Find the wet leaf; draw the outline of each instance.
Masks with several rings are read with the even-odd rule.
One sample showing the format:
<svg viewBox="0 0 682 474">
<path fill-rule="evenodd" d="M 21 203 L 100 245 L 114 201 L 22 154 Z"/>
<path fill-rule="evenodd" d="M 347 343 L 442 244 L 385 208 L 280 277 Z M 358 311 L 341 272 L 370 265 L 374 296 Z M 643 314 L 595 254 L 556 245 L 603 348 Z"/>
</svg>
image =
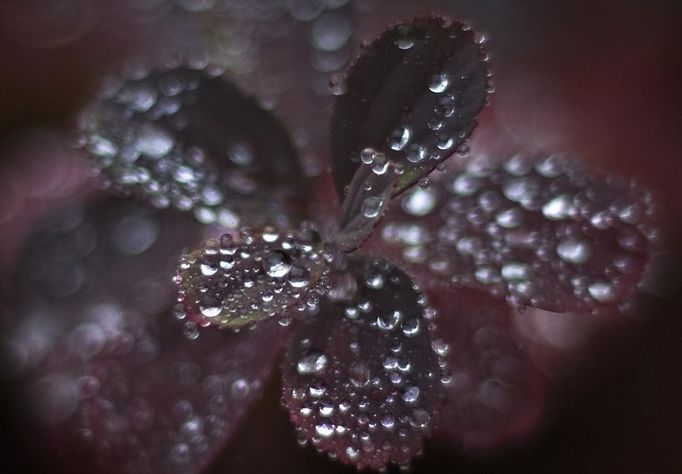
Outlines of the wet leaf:
<svg viewBox="0 0 682 474">
<path fill-rule="evenodd" d="M 283 401 L 302 438 L 333 457 L 359 468 L 367 467 L 381 469 L 392 463 L 404 465 L 421 452 L 423 437 L 430 432 L 437 418 L 441 395 L 439 358 L 431 349 L 429 311 L 411 280 L 398 269 L 381 260 L 354 258 L 349 263 L 348 273 L 336 274 L 334 285 L 328 296 L 322 299 L 319 315 L 305 321 L 290 344 L 283 365 Z"/>
<path fill-rule="evenodd" d="M 389 251 L 423 277 L 437 280 L 447 285 L 481 288 L 516 305 L 528 305 L 552 311 L 587 311 L 606 306 L 615 306 L 630 300 L 646 269 L 649 256 L 661 236 L 655 217 L 657 205 L 651 194 L 632 182 L 592 171 L 574 161 L 555 155 L 533 157 L 518 155 L 501 162 L 479 155 L 471 159 L 465 169 L 432 174 L 430 187 L 411 189 L 391 210 L 380 232 L 382 245 L 389 244 Z"/>
<path fill-rule="evenodd" d="M 331 127 L 332 165 L 339 197 L 350 196 L 364 183 L 356 183 L 348 192 L 344 191 L 360 166 L 363 151 L 376 153 L 397 165 L 393 194 L 399 193 L 435 168 L 439 162 L 453 154 L 471 133 L 476 124 L 476 117 L 487 99 L 488 75 L 484 53 L 476 40 L 476 35 L 464 24 L 435 16 L 416 18 L 409 22 L 398 24 L 388 30 L 364 49 L 359 57 L 351 66 L 346 79 L 346 93 L 337 97 Z"/>
<path fill-rule="evenodd" d="M 251 326 L 264 319 L 280 315 L 282 323 L 288 321 L 290 309 L 302 305 L 304 311 L 315 312 L 319 309 L 315 299 L 326 290 L 326 276 L 329 270 L 330 255 L 325 249 L 316 230 L 309 226 L 304 226 L 299 231 L 282 233 L 268 227 L 258 233 L 246 228 L 242 229 L 236 239 L 230 234 L 224 234 L 219 240 L 209 240 L 200 248 L 182 256 L 175 279 L 179 289 L 178 298 L 191 320 L 203 326 L 212 325 L 237 329 L 246 326 Z"/>
<path fill-rule="evenodd" d="M 31 436 L 62 468 L 72 471 L 127 473 L 196 473 L 206 466 L 225 444 L 251 401 L 257 396 L 261 384 L 284 341 L 287 332 L 273 322 L 264 324 L 258 332 L 199 331 L 195 325 L 179 319 L 183 313 L 173 309 L 175 293 L 171 280 L 175 257 L 184 246 L 200 237 L 205 227 L 181 214 L 170 211 L 160 212 L 114 198 L 85 206 L 77 204 L 53 215 L 29 240 L 11 282 L 3 322 L 2 354 L 3 379 L 11 380 L 24 395 L 23 400 L 37 427 Z"/>
<path fill-rule="evenodd" d="M 504 446 L 527 439 L 535 433 L 543 419 L 547 401 L 547 383 L 538 369 L 516 340 L 509 306 L 500 300 L 494 299 L 482 292 L 465 289 L 448 290 L 436 289 L 428 292 L 429 301 L 439 312 L 437 336 L 434 337 L 433 347 L 447 362 L 449 371 L 444 379 L 445 397 L 437 433 L 443 440 L 474 451 L 498 449 Z"/>
<path fill-rule="evenodd" d="M 158 208 L 172 207 L 193 213 L 200 222 L 234 229 L 239 223 L 255 225 L 286 223 L 291 204 L 301 205 L 302 175 L 292 143 L 282 125 L 252 99 L 245 96 L 225 78 L 213 76 L 220 71 L 205 66 L 198 70 L 182 67 L 160 70 L 132 69 L 125 80 L 111 80 L 100 94 L 99 99 L 88 108 L 80 121 L 84 134 L 84 148 L 98 170 L 114 190 L 137 197 Z"/>
</svg>

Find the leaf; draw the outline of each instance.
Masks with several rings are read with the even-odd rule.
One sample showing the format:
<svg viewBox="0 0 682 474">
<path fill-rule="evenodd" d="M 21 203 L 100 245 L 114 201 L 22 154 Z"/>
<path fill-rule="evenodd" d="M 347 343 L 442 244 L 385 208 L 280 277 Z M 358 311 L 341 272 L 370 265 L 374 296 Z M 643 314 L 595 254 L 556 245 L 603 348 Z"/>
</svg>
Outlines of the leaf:
<svg viewBox="0 0 682 474">
<path fill-rule="evenodd" d="M 134 196 L 158 208 L 172 207 L 185 211 L 192 211 L 200 222 L 235 228 L 239 223 L 252 225 L 287 224 L 287 214 L 301 210 L 303 181 L 295 150 L 284 128 L 270 113 L 260 108 L 254 99 L 245 96 L 224 78 L 212 76 L 209 68 L 194 70 L 187 67 L 178 67 L 167 70 L 134 70 L 129 78 L 111 82 L 82 116 L 81 125 L 84 135 L 84 146 L 96 169 L 104 175 L 114 190 Z"/>
<path fill-rule="evenodd" d="M 520 155 L 499 161 L 479 155 L 471 159 L 465 169 L 433 174 L 431 187 L 411 189 L 388 213 L 375 248 L 385 248 L 424 279 L 436 280 L 446 285 L 484 289 L 495 297 L 506 297 L 511 304 L 519 306 L 527 305 L 556 312 L 593 310 L 605 307 L 615 307 L 631 299 L 648 266 L 649 257 L 661 236 L 655 217 L 657 205 L 651 193 L 632 182 L 591 171 L 579 163 L 556 155 L 530 156 Z"/>
<path fill-rule="evenodd" d="M 290 343 L 283 365 L 283 401 L 302 438 L 333 457 L 359 468 L 383 469 L 390 463 L 405 465 L 422 450 L 422 438 L 430 432 L 437 418 L 441 395 L 439 358 L 431 349 L 429 311 L 411 280 L 397 268 L 381 260 L 371 260 L 363 257 L 350 259 L 347 273 L 337 274 L 335 284 L 327 297 L 321 299 L 320 314 L 305 321 Z"/>
<path fill-rule="evenodd" d="M 347 73 L 345 94 L 337 97 L 333 114 L 330 139 L 333 171 L 339 197 L 350 196 L 360 188 L 355 186 L 346 193 L 344 189 L 350 183 L 359 167 L 363 149 L 382 154 L 397 166 L 399 173 L 396 177 L 394 193 L 399 193 L 433 170 L 439 162 L 453 154 L 476 127 L 476 116 L 482 108 L 487 97 L 488 74 L 485 56 L 472 31 L 464 24 L 435 16 L 428 16 L 395 25 L 366 47 Z"/>
<path fill-rule="evenodd" d="M 214 325 L 221 328 L 229 327 L 237 330 L 244 326 L 252 326 L 262 320 L 280 315 L 282 323 L 287 324 L 291 307 L 302 305 L 303 311 L 317 312 L 317 294 L 325 291 L 330 258 L 323 246 L 319 235 L 313 227 L 305 226 L 297 232 L 280 233 L 271 228 L 265 228 L 260 234 L 243 227 L 237 240 L 230 234 L 225 234 L 218 240 L 209 240 L 200 248 L 184 255 L 181 259 L 175 281 L 179 289 L 179 299 L 190 319 L 203 326 Z"/>
<path fill-rule="evenodd" d="M 548 398 L 546 381 L 531 359 L 515 340 L 510 308 L 503 301 L 492 298 L 484 293 L 465 289 L 435 289 L 428 291 L 429 303 L 439 311 L 437 336 L 434 337 L 434 349 L 446 360 L 449 372 L 444 385 L 445 400 L 438 426 L 437 435 L 444 440 L 473 451 L 500 449 L 504 446 L 527 439 L 535 433 L 543 419 Z"/>
<path fill-rule="evenodd" d="M 31 238 L 10 281 L 3 332 L 3 379 L 12 381 L 32 419 L 32 442 L 53 459 L 59 470 L 119 473 L 195 473 L 206 467 L 232 434 L 250 402 L 258 396 L 259 389 L 288 333 L 273 321 L 262 325 L 257 332 L 198 331 L 197 326 L 180 319 L 182 311 L 173 310 L 175 294 L 171 281 L 172 262 L 182 247 L 199 238 L 206 228 L 181 214 L 144 208 L 122 200 L 110 198 L 87 206 L 77 204 L 53 214 Z"/>
</svg>

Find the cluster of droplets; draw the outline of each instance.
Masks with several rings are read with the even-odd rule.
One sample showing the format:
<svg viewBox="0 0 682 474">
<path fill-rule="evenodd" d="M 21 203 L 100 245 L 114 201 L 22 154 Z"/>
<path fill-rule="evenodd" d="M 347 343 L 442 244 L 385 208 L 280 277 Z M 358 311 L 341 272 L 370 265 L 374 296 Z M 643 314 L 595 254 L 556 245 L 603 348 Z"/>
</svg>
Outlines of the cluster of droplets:
<svg viewBox="0 0 682 474">
<path fill-rule="evenodd" d="M 249 228 L 242 228 L 236 240 L 232 234 L 225 234 L 218 240 L 209 240 L 200 249 L 182 255 L 174 281 L 179 286 L 177 318 L 186 319 L 189 335 L 198 337 L 197 325 L 238 328 L 252 325 L 263 319 L 278 316 L 280 324 L 288 326 L 292 312 L 315 314 L 319 311 L 319 297 L 327 290 L 329 266 L 334 259 L 332 251 L 321 243 L 319 234 L 313 225 L 304 223 L 299 231 L 282 233 L 271 227 L 265 227 L 258 234 Z"/>
<path fill-rule="evenodd" d="M 482 89 L 479 95 L 482 101 L 489 89 L 488 85 L 490 74 L 486 71 L 485 54 L 477 50 L 476 43 L 466 43 L 453 53 L 456 58 L 450 58 L 443 64 L 443 70 L 431 75 L 426 86 L 428 90 L 417 104 L 421 116 L 426 113 L 426 108 L 431 107 L 425 130 L 422 123 L 417 127 L 411 123 L 409 114 L 402 123 L 390 132 L 386 140 L 391 155 L 401 155 L 409 167 L 421 165 L 431 161 L 439 161 L 448 157 L 458 149 L 471 132 L 473 125 L 467 122 L 475 115 L 482 104 L 479 100 L 472 100 L 477 89 Z M 417 38 L 417 34 L 410 25 L 402 24 L 396 29 L 394 43 L 396 47 L 402 50 L 413 49 L 419 39 L 428 45 L 428 39 Z M 452 25 L 444 24 L 445 28 L 449 35 L 448 39 L 454 42 L 467 31 L 465 25 L 461 25 L 461 31 Z M 472 60 L 469 56 L 482 57 L 483 61 Z"/>
<path fill-rule="evenodd" d="M 150 71 L 144 68 L 133 68 L 127 80 L 111 80 L 104 86 L 99 98 L 80 118 L 79 144 L 86 152 L 102 185 L 120 193 L 142 199 L 159 209 L 172 208 L 193 213 L 197 220 L 204 224 L 216 224 L 224 228 L 237 228 L 240 223 L 240 213 L 232 207 L 238 201 L 243 202 L 260 190 L 258 181 L 252 176 L 256 159 L 251 143 L 236 141 L 228 143 L 219 156 L 182 136 L 193 117 L 185 113 L 185 108 L 194 106 L 203 84 L 221 71 L 203 65 L 200 71 L 182 67 L 163 71 Z M 285 213 L 270 212 L 281 220 L 277 224 L 286 224 Z"/>
<path fill-rule="evenodd" d="M 256 332 L 215 331 L 194 342 L 182 335 L 182 323 L 168 315 L 175 299 L 167 264 L 186 245 L 199 237 L 202 226 L 190 219 L 137 206 L 121 199 L 104 199 L 88 207 L 72 206 L 52 213 L 46 223 L 27 240 L 26 249 L 9 281 L 5 332 L 0 340 L 2 378 L 11 381 L 25 395 L 28 411 L 51 438 L 59 440 L 59 453 L 68 462 L 78 462 L 74 469 L 126 473 L 192 473 L 206 464 L 221 448 L 249 402 L 254 399 L 283 339 L 277 324 L 266 325 Z"/>
<path fill-rule="evenodd" d="M 476 116 L 485 104 L 488 91 L 489 75 L 486 56 L 473 34 L 462 24 L 435 17 L 419 17 L 411 22 L 396 25 L 365 47 L 364 54 L 351 67 L 347 77 L 351 91 L 337 99 L 331 134 L 337 189 L 345 195 L 337 245 L 346 251 L 356 248 L 365 241 L 382 215 L 389 200 L 418 181 L 425 187 L 428 183 L 427 175 L 455 152 L 463 151 L 465 141 L 476 125 Z"/>
<path fill-rule="evenodd" d="M 534 158 L 518 155 L 498 163 L 480 155 L 471 159 L 465 169 L 434 177 L 435 185 L 411 190 L 402 198 L 397 216 L 382 227 L 381 234 L 385 242 L 399 245 L 404 262 L 428 269 L 430 274 L 458 286 L 483 286 L 497 296 L 506 296 L 511 303 L 560 310 L 576 306 L 589 307 L 623 302 L 632 291 L 643 271 L 650 248 L 661 237 L 655 222 L 656 205 L 650 193 L 633 183 L 592 174 L 579 164 L 557 156 Z"/>
<path fill-rule="evenodd" d="M 284 364 L 284 388 L 283 401 L 300 433 L 302 442 L 311 441 L 318 449 L 343 462 L 362 467 L 382 468 L 390 462 L 405 465 L 421 450 L 423 437 L 431 431 L 442 391 L 440 378 L 445 377 L 445 361 L 432 347 L 431 337 L 436 313 L 404 274 L 384 261 L 352 260 L 347 273 L 339 275 L 322 305 L 325 317 L 308 321 L 291 345 Z"/>
</svg>

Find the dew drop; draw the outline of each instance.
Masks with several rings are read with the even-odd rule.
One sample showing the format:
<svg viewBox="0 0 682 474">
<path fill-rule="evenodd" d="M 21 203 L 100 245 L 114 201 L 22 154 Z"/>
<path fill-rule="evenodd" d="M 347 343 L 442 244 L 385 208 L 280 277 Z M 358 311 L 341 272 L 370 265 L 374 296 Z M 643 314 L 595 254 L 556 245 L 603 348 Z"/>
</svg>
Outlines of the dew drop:
<svg viewBox="0 0 682 474">
<path fill-rule="evenodd" d="M 363 387 L 367 385 L 371 379 L 371 375 L 369 367 L 365 362 L 361 361 L 357 361 L 352 363 L 349 367 L 348 372 L 351 383 L 356 387 Z"/>
<path fill-rule="evenodd" d="M 561 220 L 569 218 L 574 210 L 571 198 L 567 195 L 561 195 L 554 198 L 545 204 L 542 209 L 543 215 L 549 219 L 554 220 Z"/>
<path fill-rule="evenodd" d="M 419 388 L 416 386 L 407 386 L 403 392 L 402 397 L 403 401 L 407 404 L 415 404 L 419 398 L 420 392 Z"/>
<path fill-rule="evenodd" d="M 431 188 L 424 189 L 420 187 L 416 187 L 409 191 L 401 201 L 401 208 L 408 214 L 414 216 L 425 216 L 433 212 L 437 204 L 436 191 Z"/>
<path fill-rule="evenodd" d="M 574 264 L 583 264 L 591 257 L 592 251 L 590 243 L 585 240 L 564 240 L 557 245 L 557 253 L 561 259 Z"/>
<path fill-rule="evenodd" d="M 396 151 L 402 151 L 406 147 L 409 142 L 411 138 L 411 132 L 409 128 L 405 127 L 399 127 L 391 132 L 387 140 L 390 148 Z"/>
<path fill-rule="evenodd" d="M 455 98 L 450 95 L 441 97 L 437 100 L 434 108 L 434 112 L 437 117 L 451 117 L 455 112 Z"/>
<path fill-rule="evenodd" d="M 448 77 L 446 73 L 441 73 L 432 77 L 429 84 L 429 90 L 434 93 L 441 93 L 445 91 L 448 87 L 450 82 Z"/>
<path fill-rule="evenodd" d="M 262 266 L 267 275 L 273 278 L 282 278 L 288 274 L 292 268 L 292 261 L 289 254 L 281 250 L 276 250 L 267 254 L 263 259 Z"/>
<path fill-rule="evenodd" d="M 396 37 L 394 41 L 395 45 L 402 50 L 406 50 L 410 49 L 415 45 L 415 41 L 413 33 L 411 27 L 408 25 L 399 25 L 396 30 Z"/>
<path fill-rule="evenodd" d="M 415 144 L 410 145 L 407 151 L 406 158 L 409 162 L 414 163 L 422 163 L 428 158 L 428 154 L 426 149 L 423 145 Z"/>
<path fill-rule="evenodd" d="M 297 363 L 296 368 L 298 373 L 302 375 L 317 374 L 321 373 L 327 368 L 328 360 L 325 354 L 318 350 L 309 350 Z"/>
<path fill-rule="evenodd" d="M 378 216 L 381 210 L 383 205 L 383 201 L 381 198 L 374 196 L 369 196 L 363 200 L 361 207 L 361 211 L 363 215 L 367 218 L 373 218 Z"/>
<path fill-rule="evenodd" d="M 310 282 L 310 273 L 305 267 L 297 266 L 292 266 L 289 272 L 288 281 L 291 286 L 295 288 L 303 288 L 307 286 Z"/>
<path fill-rule="evenodd" d="M 334 433 L 335 428 L 333 424 L 329 422 L 323 422 L 315 426 L 315 430 L 316 434 L 323 438 L 327 438 L 331 437 Z"/>
</svg>

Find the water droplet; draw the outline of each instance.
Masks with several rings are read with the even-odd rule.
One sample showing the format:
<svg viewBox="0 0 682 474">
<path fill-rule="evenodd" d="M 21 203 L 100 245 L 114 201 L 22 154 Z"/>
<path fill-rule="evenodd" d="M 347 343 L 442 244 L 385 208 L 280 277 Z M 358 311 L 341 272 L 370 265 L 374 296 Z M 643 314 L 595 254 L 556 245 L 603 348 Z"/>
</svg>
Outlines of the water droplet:
<svg viewBox="0 0 682 474">
<path fill-rule="evenodd" d="M 437 203 L 436 192 L 433 188 L 422 189 L 420 186 L 409 191 L 401 201 L 401 207 L 407 214 L 419 217 L 429 215 L 435 208 Z"/>
<path fill-rule="evenodd" d="M 460 196 L 468 196 L 473 194 L 479 190 L 481 183 L 479 179 L 470 175 L 463 174 L 456 177 L 452 184 L 452 189 L 454 193 Z"/>
<path fill-rule="evenodd" d="M 220 315 L 222 311 L 221 303 L 215 298 L 209 295 L 204 295 L 200 304 L 199 305 L 199 309 L 202 315 L 208 318 L 214 318 Z"/>
<path fill-rule="evenodd" d="M 394 42 L 397 47 L 403 50 L 407 50 L 413 47 L 415 43 L 415 40 L 413 35 L 412 28 L 408 25 L 399 25 L 396 29 L 395 33 L 396 35 Z"/>
<path fill-rule="evenodd" d="M 173 149 L 174 141 L 171 135 L 164 129 L 156 125 L 149 123 L 145 123 L 139 127 L 135 144 L 135 148 L 141 153 L 151 158 L 156 159 L 160 158 L 166 155 Z"/>
<path fill-rule="evenodd" d="M 561 220 L 569 218 L 574 211 L 574 208 L 570 196 L 566 195 L 561 195 L 554 198 L 545 204 L 542 209 L 543 215 L 549 219 L 554 220 Z"/>
<path fill-rule="evenodd" d="M 328 360 L 325 354 L 318 350 L 309 350 L 297 363 L 296 367 L 299 374 L 303 375 L 318 374 L 322 372 L 327 368 Z"/>
<path fill-rule="evenodd" d="M 251 165 L 254 161 L 254 154 L 251 148 L 248 144 L 244 143 L 237 143 L 231 145 L 227 150 L 227 155 L 230 161 L 240 166 L 244 166 Z"/>
<path fill-rule="evenodd" d="M 183 332 L 186 338 L 190 339 L 191 340 L 195 340 L 199 337 L 200 333 L 199 329 L 196 323 L 192 322 L 186 322 L 183 328 Z"/>
<path fill-rule="evenodd" d="M 299 266 L 292 266 L 289 272 L 288 281 L 291 286 L 295 288 L 302 288 L 307 286 L 310 282 L 310 272 L 306 268 Z"/>
<path fill-rule="evenodd" d="M 517 227 L 521 224 L 523 215 L 523 211 L 518 208 L 512 208 L 501 212 L 497 214 L 495 219 L 496 223 L 500 226 L 508 229 L 512 229 Z"/>
<path fill-rule="evenodd" d="M 428 158 L 428 153 L 425 147 L 422 145 L 414 143 L 414 144 L 410 145 L 407 151 L 406 158 L 409 162 L 414 163 L 421 163 Z"/>
<path fill-rule="evenodd" d="M 377 175 L 381 175 L 385 174 L 389 167 L 390 163 L 383 154 L 377 154 L 372 164 L 372 169 L 373 173 Z"/>
<path fill-rule="evenodd" d="M 415 404 L 419 398 L 420 392 L 419 388 L 416 386 L 408 386 L 403 392 L 402 397 L 403 401 L 407 404 Z"/>
<path fill-rule="evenodd" d="M 333 424 L 327 421 L 325 421 L 315 426 L 315 430 L 316 434 L 323 438 L 327 438 L 331 437 L 334 433 L 335 428 Z"/>
<path fill-rule="evenodd" d="M 429 84 L 429 91 L 436 93 L 441 93 L 445 91 L 448 87 L 450 82 L 448 77 L 446 73 L 441 73 L 432 77 Z"/>
<path fill-rule="evenodd" d="M 352 384 L 357 387 L 362 387 L 366 386 L 369 382 L 371 378 L 370 370 L 368 365 L 362 361 L 356 361 L 349 366 L 348 373 Z"/>
<path fill-rule="evenodd" d="M 364 148 L 360 153 L 360 158 L 361 162 L 365 164 L 370 165 L 372 164 L 378 152 L 372 148 Z"/>
<path fill-rule="evenodd" d="M 502 277 L 506 280 L 526 280 L 530 277 L 531 273 L 531 269 L 529 265 L 522 263 L 508 263 L 502 266 L 501 273 Z"/>
<path fill-rule="evenodd" d="M 419 319 L 413 318 L 403 323 L 402 326 L 403 333 L 408 337 L 413 336 L 419 333 L 421 325 Z"/>
<path fill-rule="evenodd" d="M 383 330 L 390 331 L 394 329 L 401 323 L 402 319 L 402 312 L 399 310 L 394 310 L 382 315 L 377 317 L 377 326 Z"/>
<path fill-rule="evenodd" d="M 250 389 L 249 383 L 244 379 L 240 378 L 232 382 L 231 389 L 232 396 L 236 399 L 242 399 L 246 397 L 249 393 Z"/>
<path fill-rule="evenodd" d="M 399 127 L 391 132 L 387 140 L 390 148 L 396 151 L 402 151 L 406 147 L 409 142 L 411 138 L 411 132 L 409 128 L 405 127 Z"/>
<path fill-rule="evenodd" d="M 341 96 L 347 94 L 347 85 L 345 76 L 337 74 L 337 75 L 332 76 L 329 82 L 329 88 L 333 95 L 337 96 Z"/>
<path fill-rule="evenodd" d="M 455 112 L 456 102 L 454 97 L 450 95 L 446 95 L 437 99 L 436 104 L 434 108 L 434 112 L 437 117 L 451 117 Z"/>
<path fill-rule="evenodd" d="M 377 289 L 383 288 L 385 281 L 385 276 L 383 272 L 379 269 L 374 267 L 370 267 L 367 271 L 365 275 L 365 283 L 368 288 Z"/>
<path fill-rule="evenodd" d="M 562 241 L 557 246 L 557 253 L 561 259 L 574 264 L 583 264 L 591 257 L 592 251 L 590 243 L 585 240 L 577 240 L 571 239 Z"/>
<path fill-rule="evenodd" d="M 263 259 L 262 266 L 267 275 L 274 278 L 282 278 L 288 274 L 292 267 L 292 260 L 289 254 L 281 250 L 276 250 L 267 254 Z"/>
<path fill-rule="evenodd" d="M 363 200 L 361 207 L 361 211 L 364 216 L 368 218 L 373 218 L 378 216 L 381 211 L 383 205 L 383 201 L 381 198 L 374 196 L 369 196 Z"/>
<path fill-rule="evenodd" d="M 596 282 L 588 286 L 588 291 L 591 297 L 600 302 L 605 303 L 609 303 L 615 300 L 615 293 L 613 288 L 610 284 L 603 282 Z"/>
</svg>

